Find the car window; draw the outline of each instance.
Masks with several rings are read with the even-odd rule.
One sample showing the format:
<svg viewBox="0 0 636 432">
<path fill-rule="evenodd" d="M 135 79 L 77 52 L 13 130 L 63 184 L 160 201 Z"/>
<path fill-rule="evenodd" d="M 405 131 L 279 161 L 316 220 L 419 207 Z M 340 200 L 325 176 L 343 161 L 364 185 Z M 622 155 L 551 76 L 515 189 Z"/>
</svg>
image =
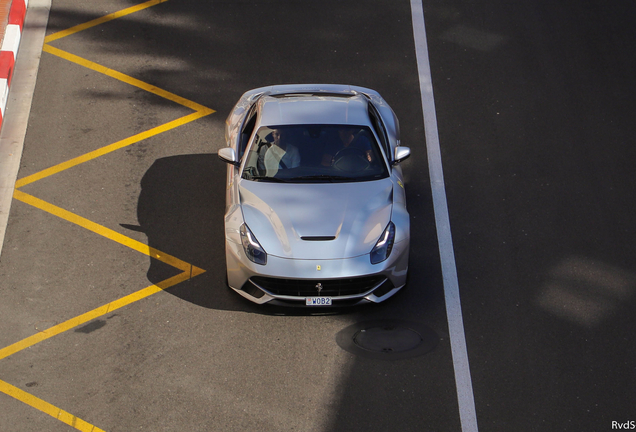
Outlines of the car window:
<svg viewBox="0 0 636 432">
<path fill-rule="evenodd" d="M 250 138 L 253 132 L 256 122 L 256 111 L 254 107 L 252 108 L 246 117 L 246 120 L 240 134 L 239 143 L 239 148 L 238 154 L 239 160 L 242 158 Z"/>
<path fill-rule="evenodd" d="M 372 105 L 369 105 L 369 116 L 371 120 L 373 126 L 381 142 L 381 144 L 388 159 L 391 160 L 391 156 L 390 146 L 387 134 L 383 124 L 377 112 Z"/>
<path fill-rule="evenodd" d="M 333 182 L 366 181 L 384 178 L 388 176 L 387 166 L 373 134 L 367 126 L 337 125 L 294 125 L 262 127 L 258 130 L 249 148 L 242 175 L 244 179 L 259 181 L 298 182 Z"/>
</svg>

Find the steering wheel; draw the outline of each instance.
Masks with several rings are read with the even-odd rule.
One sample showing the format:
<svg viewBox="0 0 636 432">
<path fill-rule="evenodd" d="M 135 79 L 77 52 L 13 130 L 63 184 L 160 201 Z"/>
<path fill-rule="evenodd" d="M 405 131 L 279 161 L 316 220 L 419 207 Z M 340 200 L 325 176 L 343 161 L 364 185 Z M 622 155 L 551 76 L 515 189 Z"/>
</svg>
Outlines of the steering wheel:
<svg viewBox="0 0 636 432">
<path fill-rule="evenodd" d="M 342 171 L 353 172 L 362 171 L 366 169 L 370 166 L 366 151 L 362 149 L 353 147 L 345 147 L 336 153 L 332 167 Z"/>
</svg>

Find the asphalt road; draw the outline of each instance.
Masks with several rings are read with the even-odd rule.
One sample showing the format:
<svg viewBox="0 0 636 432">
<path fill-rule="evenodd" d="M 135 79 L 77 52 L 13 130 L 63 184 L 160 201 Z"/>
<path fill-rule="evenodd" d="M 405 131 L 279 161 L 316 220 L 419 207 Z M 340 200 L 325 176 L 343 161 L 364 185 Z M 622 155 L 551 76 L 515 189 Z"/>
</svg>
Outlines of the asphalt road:
<svg viewBox="0 0 636 432">
<path fill-rule="evenodd" d="M 169 0 L 58 38 L 62 31 L 138 4 L 130 1 L 82 2 L 53 0 L 23 155 L 0 264 L 0 431 L 64 431 L 94 427 L 107 431 L 461 431 L 429 178 L 410 4 L 405 0 L 352 2 Z M 634 317 L 636 265 L 633 168 L 636 109 L 634 99 L 635 6 L 628 2 L 423 2 L 444 172 L 478 426 L 481 431 L 603 431 L 636 419 Z M 224 119 L 243 91 L 264 85 L 297 82 L 349 83 L 378 89 L 400 118 L 403 143 L 413 150 L 404 167 L 412 229 L 411 272 L 409 287 L 385 304 L 324 315 L 256 307 L 224 287 L 223 219 L 225 167 L 214 154 L 224 145 Z M 430 351 L 382 360 L 344 350 L 340 339 L 352 326 L 371 321 L 398 319 L 428 330 Z M 150 294 L 153 283 L 168 288 Z M 39 339 L 28 348 L 19 342 Z M 65 324 L 82 315 L 75 326 Z"/>
</svg>

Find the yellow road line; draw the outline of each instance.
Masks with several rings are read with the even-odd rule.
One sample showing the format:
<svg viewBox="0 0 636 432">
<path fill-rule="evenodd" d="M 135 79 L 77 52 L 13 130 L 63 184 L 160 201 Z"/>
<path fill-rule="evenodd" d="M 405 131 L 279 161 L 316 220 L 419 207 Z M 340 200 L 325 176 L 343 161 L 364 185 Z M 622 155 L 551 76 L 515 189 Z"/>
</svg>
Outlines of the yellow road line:
<svg viewBox="0 0 636 432">
<path fill-rule="evenodd" d="M 102 429 L 98 428 L 79 418 L 63 410 L 12 385 L 0 380 L 0 391 L 57 419 L 69 425 L 78 430 L 85 432 L 104 432 Z"/>
<path fill-rule="evenodd" d="M 16 182 L 14 198 L 36 207 L 151 257 L 184 271 L 182 273 L 61 323 L 4 348 L 0 349 L 0 360 L 36 344 L 110 312 L 140 300 L 205 272 L 206 271 L 98 224 L 17 189 L 41 179 L 174 128 L 215 112 L 211 109 L 129 76 L 46 44 L 101 24 L 167 1 L 168 0 L 152 0 L 139 4 L 51 35 L 45 38 L 44 51 L 144 90 L 194 110 L 194 113 L 125 139 L 31 175 Z M 104 431 L 73 415 L 0 379 L 0 391 L 81 431 L 88 432 L 104 432 Z"/>
<path fill-rule="evenodd" d="M 22 350 L 73 328 L 125 306 L 145 298 L 160 291 L 164 290 L 191 278 L 189 272 L 184 272 L 158 283 L 145 288 L 102 306 L 35 334 L 4 348 L 0 349 L 0 360 L 12 355 Z"/>
<path fill-rule="evenodd" d="M 205 116 L 210 112 L 199 111 L 188 115 L 164 124 L 109 145 L 77 157 L 23 178 L 16 181 L 15 187 L 20 188 L 26 185 L 78 165 L 106 154 L 149 138 Z"/>
<path fill-rule="evenodd" d="M 142 10 L 160 3 L 166 2 L 168 0 L 151 0 L 144 3 L 127 8 L 90 21 L 50 35 L 45 38 L 45 44 L 79 32 L 98 25 L 136 12 Z"/>
<path fill-rule="evenodd" d="M 201 274 L 202 270 L 171 255 L 162 252 L 143 243 L 128 237 L 64 209 L 16 189 L 13 196 L 17 199 L 84 228 L 123 245 L 170 265 L 185 272 L 195 274 Z"/>
<path fill-rule="evenodd" d="M 112 69 L 106 67 L 78 56 L 46 44 L 43 47 L 43 51 L 57 56 L 72 62 L 116 79 L 149 92 L 189 108 L 195 111 L 204 111 L 208 114 L 216 112 L 204 106 L 154 86 L 148 84 L 142 81 Z"/>
</svg>

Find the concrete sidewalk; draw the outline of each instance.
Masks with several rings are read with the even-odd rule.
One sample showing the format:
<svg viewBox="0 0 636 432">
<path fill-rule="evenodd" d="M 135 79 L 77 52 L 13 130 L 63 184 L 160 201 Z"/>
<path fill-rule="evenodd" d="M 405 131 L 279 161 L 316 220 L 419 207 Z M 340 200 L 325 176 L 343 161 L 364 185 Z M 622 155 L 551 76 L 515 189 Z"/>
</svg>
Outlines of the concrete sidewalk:
<svg viewBox="0 0 636 432">
<path fill-rule="evenodd" d="M 0 253 L 1 253 L 16 180 L 19 168 L 40 59 L 45 34 L 47 26 L 51 0 L 0 0 L 2 15 L 0 15 L 0 29 L 2 33 L 0 52 L 0 172 Z M 28 1 L 29 11 L 27 24 L 24 26 Z M 15 62 L 20 47 L 20 61 Z"/>
<path fill-rule="evenodd" d="M 1 43 L 0 48 L 0 126 L 3 121 L 9 90 L 11 84 L 15 61 L 20 43 L 24 21 L 28 4 L 28 0 L 0 0 L 0 39 Z"/>
</svg>

